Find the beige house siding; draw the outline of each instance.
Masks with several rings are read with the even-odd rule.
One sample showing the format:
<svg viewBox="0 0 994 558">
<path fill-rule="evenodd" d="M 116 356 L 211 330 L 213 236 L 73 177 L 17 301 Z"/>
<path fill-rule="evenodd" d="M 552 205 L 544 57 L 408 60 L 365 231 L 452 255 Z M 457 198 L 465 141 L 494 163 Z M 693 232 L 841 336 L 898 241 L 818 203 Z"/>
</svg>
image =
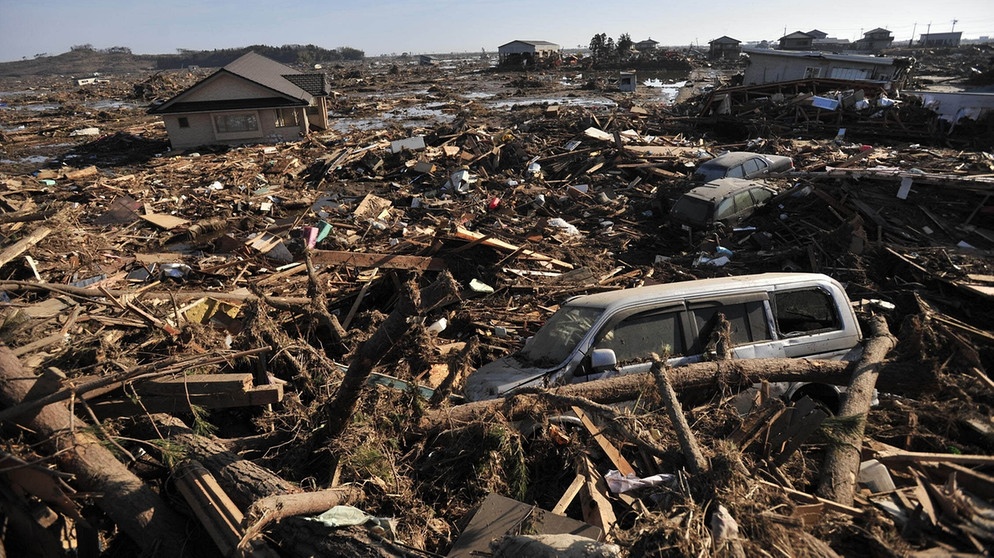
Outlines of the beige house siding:
<svg viewBox="0 0 994 558">
<path fill-rule="evenodd" d="M 172 147 L 178 149 L 221 143 L 236 144 L 249 142 L 272 143 L 297 140 L 308 131 L 308 116 L 302 107 L 282 109 L 295 112 L 297 116 L 298 126 L 276 127 L 276 109 L 260 109 L 212 112 L 213 113 L 166 114 L 163 118 Z M 252 114 L 258 123 L 260 129 L 251 131 L 223 133 L 218 130 L 215 121 L 215 116 L 225 114 Z M 180 118 L 186 118 L 190 127 L 180 127 Z"/>
</svg>

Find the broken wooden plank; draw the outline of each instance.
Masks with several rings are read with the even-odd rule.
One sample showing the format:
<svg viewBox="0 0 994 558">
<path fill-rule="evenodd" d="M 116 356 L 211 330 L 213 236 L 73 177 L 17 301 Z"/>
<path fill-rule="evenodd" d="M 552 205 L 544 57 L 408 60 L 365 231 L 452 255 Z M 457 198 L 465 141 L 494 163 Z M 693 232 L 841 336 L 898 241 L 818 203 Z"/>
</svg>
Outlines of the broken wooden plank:
<svg viewBox="0 0 994 558">
<path fill-rule="evenodd" d="M 0 254 L 0 267 L 17 258 L 29 249 L 38 243 L 53 232 L 50 228 L 42 226 L 36 229 L 21 239 L 5 249 Z"/>
<path fill-rule="evenodd" d="M 572 482 L 563 494 L 551 511 L 555 514 L 564 514 L 577 495 L 584 486 L 586 482 L 585 476 L 581 474 L 577 474 Z"/>
<path fill-rule="evenodd" d="M 335 265 L 349 265 L 364 268 L 374 268 L 397 269 L 425 271 L 440 271 L 447 268 L 444 259 L 428 257 L 378 253 L 318 250 L 313 250 L 309 253 L 314 264 Z"/>
<path fill-rule="evenodd" d="M 539 253 L 528 249 L 524 249 L 507 242 L 502 241 L 498 239 L 490 238 L 492 239 L 481 241 L 483 245 L 507 252 L 517 252 L 522 256 L 531 260 L 547 262 L 554 266 L 564 269 L 573 269 L 573 265 L 568 263 Z M 485 235 L 465 229 L 461 227 L 457 227 L 454 233 L 454 237 L 463 240 L 471 242 L 479 239 Z"/>
<path fill-rule="evenodd" d="M 591 418 L 579 406 L 572 406 L 572 410 L 580 419 L 584 426 L 611 461 L 620 474 L 627 476 L 636 474 L 634 469 L 625 457 L 620 452 L 604 435 L 601 428 L 594 424 Z"/>
<path fill-rule="evenodd" d="M 899 451 L 882 451 L 877 453 L 873 456 L 881 462 L 890 463 L 949 463 L 983 465 L 994 465 L 994 456 L 980 455 L 947 454 L 943 453 Z"/>
</svg>

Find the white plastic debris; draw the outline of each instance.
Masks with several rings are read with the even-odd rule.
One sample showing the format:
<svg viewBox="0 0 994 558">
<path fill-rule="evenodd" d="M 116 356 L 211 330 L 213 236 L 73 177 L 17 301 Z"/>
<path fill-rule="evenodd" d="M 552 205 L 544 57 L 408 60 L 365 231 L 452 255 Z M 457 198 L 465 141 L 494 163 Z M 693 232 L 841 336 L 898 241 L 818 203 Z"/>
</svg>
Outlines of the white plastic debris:
<svg viewBox="0 0 994 558">
<path fill-rule="evenodd" d="M 672 482 L 676 477 L 671 474 L 658 474 L 643 478 L 640 478 L 633 473 L 625 475 L 616 470 L 609 470 L 605 476 L 605 480 L 610 490 L 614 493 L 623 493 L 631 490 L 663 484 Z"/>
<path fill-rule="evenodd" d="M 580 235 L 580 231 L 573 225 L 559 217 L 548 220 L 547 224 L 551 227 L 558 229 L 562 232 L 570 236 L 576 236 Z"/>
</svg>

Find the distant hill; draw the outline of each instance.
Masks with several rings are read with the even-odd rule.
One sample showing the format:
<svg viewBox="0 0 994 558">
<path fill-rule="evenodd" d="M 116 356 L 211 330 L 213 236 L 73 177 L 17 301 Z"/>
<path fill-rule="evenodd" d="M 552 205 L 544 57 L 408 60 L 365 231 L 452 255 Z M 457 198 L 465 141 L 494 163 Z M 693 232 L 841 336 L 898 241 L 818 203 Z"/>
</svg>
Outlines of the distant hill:
<svg viewBox="0 0 994 558">
<path fill-rule="evenodd" d="M 197 66 L 210 68 L 223 66 L 247 52 L 252 51 L 290 66 L 309 67 L 314 64 L 364 59 L 364 51 L 346 47 L 330 50 L 312 45 L 287 45 L 280 47 L 255 45 L 241 48 L 206 51 L 181 50 L 178 54 L 146 55 L 134 55 L 127 48 L 119 47 L 102 50 L 77 47 L 68 52 L 53 56 L 39 56 L 33 59 L 0 63 L 0 77 L 17 77 L 63 75 L 82 77 L 97 73 L 118 75 Z"/>
</svg>

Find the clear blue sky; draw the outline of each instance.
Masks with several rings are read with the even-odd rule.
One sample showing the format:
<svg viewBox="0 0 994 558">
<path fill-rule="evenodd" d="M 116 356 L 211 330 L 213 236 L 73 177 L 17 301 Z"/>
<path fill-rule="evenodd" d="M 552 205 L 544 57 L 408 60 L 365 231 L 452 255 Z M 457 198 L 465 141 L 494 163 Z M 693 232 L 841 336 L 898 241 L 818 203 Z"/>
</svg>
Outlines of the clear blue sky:
<svg viewBox="0 0 994 558">
<path fill-rule="evenodd" d="M 330 49 L 346 46 L 364 51 L 367 56 L 396 53 L 494 52 L 498 46 L 515 39 L 552 41 L 567 49 L 588 44 L 593 34 L 604 33 L 615 38 L 627 32 L 635 42 L 649 37 L 665 45 L 703 44 L 724 34 L 742 41 L 776 40 L 786 32 L 818 29 L 833 37 L 855 40 L 865 31 L 878 27 L 888 28 L 899 42 L 926 32 L 962 31 L 965 39 L 994 35 L 994 0 L 839 0 L 824 3 L 783 0 L 744 1 L 632 0 L 611 3 L 601 0 L 429 0 L 420 2 L 393 0 L 299 0 L 287 3 L 276 0 L 163 0 L 0 0 L 0 61 L 16 60 L 44 53 L 52 55 L 67 52 L 71 46 L 89 44 L 99 49 L 117 46 L 127 47 L 137 54 L 171 54 L 179 49 L 210 50 L 253 45 L 311 44 Z"/>
</svg>

